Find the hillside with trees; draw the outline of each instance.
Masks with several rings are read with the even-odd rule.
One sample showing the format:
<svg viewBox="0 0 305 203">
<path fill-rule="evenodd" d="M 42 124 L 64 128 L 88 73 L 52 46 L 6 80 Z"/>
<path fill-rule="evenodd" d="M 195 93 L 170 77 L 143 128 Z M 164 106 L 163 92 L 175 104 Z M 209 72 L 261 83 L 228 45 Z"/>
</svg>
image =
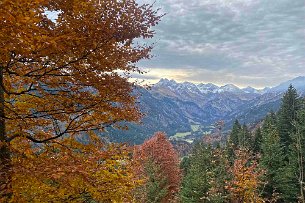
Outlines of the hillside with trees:
<svg viewBox="0 0 305 203">
<path fill-rule="evenodd" d="M 304 193 L 305 189 L 304 184 L 305 140 L 304 125 L 305 113 L 304 98 L 299 97 L 294 87 L 290 86 L 282 99 L 280 110 L 276 113 L 270 112 L 265 118 L 261 125 L 256 128 L 254 132 L 249 132 L 246 125 L 242 125 L 236 119 L 226 145 L 219 143 L 213 146 L 201 142 L 194 146 L 193 152 L 182 160 L 181 167 L 184 172 L 180 195 L 182 202 L 305 202 Z"/>
</svg>

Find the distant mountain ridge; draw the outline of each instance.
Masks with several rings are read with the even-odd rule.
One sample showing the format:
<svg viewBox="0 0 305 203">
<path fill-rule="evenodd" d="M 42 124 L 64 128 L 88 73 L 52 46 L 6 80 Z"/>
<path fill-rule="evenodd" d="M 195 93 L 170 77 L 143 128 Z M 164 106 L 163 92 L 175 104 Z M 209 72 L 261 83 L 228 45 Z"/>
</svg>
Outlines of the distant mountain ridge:
<svg viewBox="0 0 305 203">
<path fill-rule="evenodd" d="M 187 88 L 190 90 L 196 88 L 203 94 L 212 93 L 232 92 L 235 93 L 250 93 L 263 94 L 272 89 L 274 88 L 266 87 L 263 89 L 257 89 L 250 86 L 249 86 L 245 88 L 240 88 L 233 84 L 228 84 L 221 86 L 216 85 L 212 83 L 204 83 L 196 84 L 189 82 L 185 82 L 179 83 L 174 80 L 170 80 L 166 78 L 162 78 L 159 82 L 152 86 L 155 86 L 153 87 L 166 86 L 172 88 L 183 88 L 181 87 Z M 298 77 L 300 78 L 304 78 L 305 81 L 305 77 Z"/>
<path fill-rule="evenodd" d="M 194 84 L 190 82 L 185 82 L 179 83 L 173 80 L 166 79 L 162 79 L 149 90 L 139 87 L 136 91 L 142 95 L 139 99 L 140 110 L 147 115 L 142 119 L 142 124 L 129 124 L 129 131 L 124 131 L 110 130 L 114 140 L 136 144 L 142 142 L 156 131 L 164 131 L 173 139 L 184 139 L 191 141 L 213 130 L 213 124 L 220 120 L 225 121 L 225 129 L 229 129 L 235 119 L 239 119 L 243 123 L 250 124 L 260 121 L 269 111 L 277 111 L 280 105 L 282 95 L 291 83 L 298 91 L 300 95 L 304 95 L 305 89 L 305 77 L 301 76 L 291 80 L 284 82 L 277 86 L 270 88 L 266 88 L 259 90 L 252 87 L 240 88 L 232 84 L 220 86 L 211 83 L 203 84 Z"/>
</svg>

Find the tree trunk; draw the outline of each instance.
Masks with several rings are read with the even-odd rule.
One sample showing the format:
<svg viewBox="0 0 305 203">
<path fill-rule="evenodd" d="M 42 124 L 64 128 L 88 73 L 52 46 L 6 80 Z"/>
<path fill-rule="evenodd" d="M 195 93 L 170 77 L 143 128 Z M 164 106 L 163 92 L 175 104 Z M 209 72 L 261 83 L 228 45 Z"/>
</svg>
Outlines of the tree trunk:
<svg viewBox="0 0 305 203">
<path fill-rule="evenodd" d="M 1 66 L 0 68 L 0 202 L 8 202 L 11 196 L 12 196 L 11 187 L 11 159 L 10 155 L 9 144 L 6 140 L 5 125 L 5 118 L 4 105 L 5 101 L 4 99 L 3 80 L 3 70 Z"/>
</svg>

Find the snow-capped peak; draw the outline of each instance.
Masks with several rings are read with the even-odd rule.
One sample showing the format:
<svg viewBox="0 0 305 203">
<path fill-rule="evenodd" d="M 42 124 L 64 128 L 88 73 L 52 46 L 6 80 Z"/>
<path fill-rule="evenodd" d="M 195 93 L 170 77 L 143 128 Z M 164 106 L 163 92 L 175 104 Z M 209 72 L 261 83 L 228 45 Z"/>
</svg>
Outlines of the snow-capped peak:
<svg viewBox="0 0 305 203">
<path fill-rule="evenodd" d="M 207 93 L 215 93 L 215 91 L 217 91 L 219 87 L 218 86 L 211 83 L 206 84 L 200 83 L 202 84 L 198 84 L 197 86 L 200 91 L 201 92 L 206 94 Z"/>
<path fill-rule="evenodd" d="M 222 86 L 219 88 L 217 92 L 219 93 L 224 92 L 232 92 L 236 93 L 238 92 L 242 92 L 241 89 L 236 86 L 232 84 L 228 84 L 223 86 Z"/>
<path fill-rule="evenodd" d="M 161 78 L 159 82 L 154 85 L 157 86 L 172 86 L 177 84 L 178 83 L 174 80 L 170 80 L 166 78 Z"/>
<path fill-rule="evenodd" d="M 250 86 L 247 87 L 242 89 L 245 93 L 258 93 L 260 92 L 256 89 Z"/>
</svg>

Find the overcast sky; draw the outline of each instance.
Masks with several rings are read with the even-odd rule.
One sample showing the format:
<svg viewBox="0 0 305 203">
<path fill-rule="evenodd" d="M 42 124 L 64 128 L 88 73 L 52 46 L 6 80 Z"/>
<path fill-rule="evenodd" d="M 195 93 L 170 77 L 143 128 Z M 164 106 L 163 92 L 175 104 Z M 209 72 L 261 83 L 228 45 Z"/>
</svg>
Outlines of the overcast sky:
<svg viewBox="0 0 305 203">
<path fill-rule="evenodd" d="M 150 71 L 142 77 L 153 82 L 165 77 L 179 81 L 201 82 L 205 83 L 212 82 L 220 85 L 232 83 L 242 87 L 250 85 L 259 88 L 267 86 L 273 86 L 298 76 L 305 76 L 305 0 L 299 0 L 138 0 L 139 3 L 150 3 L 156 1 L 155 8 L 160 7 L 162 12 L 167 13 L 160 24 L 155 28 L 157 33 L 153 41 L 157 43 L 153 53 L 155 57 L 148 61 L 142 61 L 139 66 Z"/>
</svg>

